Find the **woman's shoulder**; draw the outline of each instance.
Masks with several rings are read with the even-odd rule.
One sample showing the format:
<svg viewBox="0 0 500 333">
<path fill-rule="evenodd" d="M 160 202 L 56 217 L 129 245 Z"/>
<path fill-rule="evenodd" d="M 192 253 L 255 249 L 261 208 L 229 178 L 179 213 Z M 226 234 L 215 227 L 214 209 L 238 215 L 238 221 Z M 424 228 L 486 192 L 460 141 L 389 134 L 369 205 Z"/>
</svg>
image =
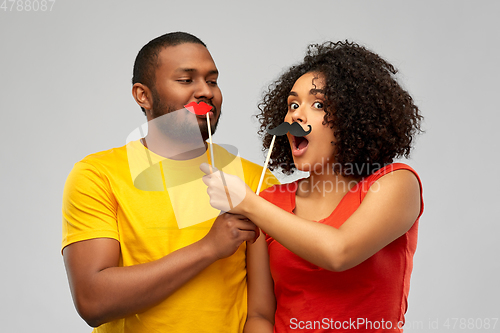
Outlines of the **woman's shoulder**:
<svg viewBox="0 0 500 333">
<path fill-rule="evenodd" d="M 420 183 L 420 178 L 417 172 L 413 168 L 408 165 L 404 163 L 391 163 L 386 165 L 379 168 L 368 176 L 362 179 L 360 183 L 364 185 L 368 184 L 368 187 L 381 178 L 396 171 L 401 170 L 405 170 L 410 173 L 414 175 Z"/>
<path fill-rule="evenodd" d="M 421 206 L 421 214 L 423 210 L 423 189 L 421 180 L 417 172 L 410 166 L 404 163 L 391 163 L 382 167 L 360 181 L 353 190 L 359 191 L 361 202 L 371 188 L 373 192 L 377 192 L 383 182 L 384 183 L 394 189 L 401 188 L 414 188 L 414 190 L 420 192 Z"/>
</svg>

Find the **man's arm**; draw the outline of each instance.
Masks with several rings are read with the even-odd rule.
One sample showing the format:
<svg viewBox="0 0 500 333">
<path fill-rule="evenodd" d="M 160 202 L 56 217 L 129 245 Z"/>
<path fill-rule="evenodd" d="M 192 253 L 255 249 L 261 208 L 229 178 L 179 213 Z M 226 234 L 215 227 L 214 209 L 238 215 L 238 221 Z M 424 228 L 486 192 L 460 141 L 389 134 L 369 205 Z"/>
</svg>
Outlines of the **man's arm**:
<svg viewBox="0 0 500 333">
<path fill-rule="evenodd" d="M 176 251 L 156 261 L 127 267 L 118 267 L 120 251 L 119 241 L 109 238 L 99 238 L 77 242 L 64 247 L 63 255 L 72 294 L 76 308 L 82 318 L 91 326 L 96 327 L 106 322 L 140 312 L 159 303 L 215 261 L 230 256 L 236 251 L 243 241 L 252 241 L 255 236 L 255 225 L 242 216 L 227 214 L 223 214 L 217 218 L 208 234 L 199 241 Z"/>
</svg>

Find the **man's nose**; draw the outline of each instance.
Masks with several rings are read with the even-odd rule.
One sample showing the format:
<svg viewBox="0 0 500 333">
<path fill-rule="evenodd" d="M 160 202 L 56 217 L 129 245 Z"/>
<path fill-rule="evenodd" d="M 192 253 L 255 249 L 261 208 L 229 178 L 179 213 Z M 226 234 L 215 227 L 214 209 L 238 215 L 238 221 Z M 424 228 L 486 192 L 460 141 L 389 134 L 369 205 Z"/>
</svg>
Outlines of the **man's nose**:
<svg viewBox="0 0 500 333">
<path fill-rule="evenodd" d="M 197 83 L 197 84 L 194 97 L 198 99 L 205 98 L 211 100 L 214 96 L 214 94 L 212 89 L 209 84 L 205 81 L 201 81 Z"/>
</svg>

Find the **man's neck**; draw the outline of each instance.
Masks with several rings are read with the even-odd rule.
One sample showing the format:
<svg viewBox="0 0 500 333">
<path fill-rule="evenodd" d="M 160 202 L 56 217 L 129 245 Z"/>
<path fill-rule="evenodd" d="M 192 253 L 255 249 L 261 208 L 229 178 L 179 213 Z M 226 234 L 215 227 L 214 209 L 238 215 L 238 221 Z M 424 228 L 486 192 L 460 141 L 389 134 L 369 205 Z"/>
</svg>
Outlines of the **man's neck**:
<svg viewBox="0 0 500 333">
<path fill-rule="evenodd" d="M 169 159 L 178 160 L 190 160 L 205 154 L 207 149 L 207 143 L 204 141 L 196 140 L 192 142 L 173 140 L 167 136 L 156 133 L 149 133 L 146 137 L 141 140 L 142 144 L 151 151 L 156 154 Z"/>
</svg>

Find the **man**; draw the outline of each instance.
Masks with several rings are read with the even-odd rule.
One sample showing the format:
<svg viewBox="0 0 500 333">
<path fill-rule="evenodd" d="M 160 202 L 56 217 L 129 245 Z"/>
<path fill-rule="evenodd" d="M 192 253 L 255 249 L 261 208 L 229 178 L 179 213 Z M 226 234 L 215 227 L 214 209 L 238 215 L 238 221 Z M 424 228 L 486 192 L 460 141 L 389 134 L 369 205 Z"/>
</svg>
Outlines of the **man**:
<svg viewBox="0 0 500 333">
<path fill-rule="evenodd" d="M 124 146 L 88 156 L 76 164 L 66 182 L 63 203 L 63 255 L 74 303 L 81 317 L 98 332 L 241 332 L 246 318 L 246 294 L 245 241 L 252 241 L 256 236 L 256 226 L 242 216 L 226 214 L 204 220 L 210 214 L 203 211 L 196 221 L 187 221 L 204 204 L 201 199 L 189 200 L 199 195 L 198 190 L 182 183 L 193 184 L 193 167 L 207 161 L 207 141 L 209 129 L 206 116 L 194 116 L 183 107 L 191 102 L 204 103 L 212 107 L 209 113 L 210 130 L 214 132 L 220 115 L 222 96 L 217 82 L 218 72 L 214 62 L 204 43 L 196 37 L 186 33 L 178 32 L 159 36 L 143 47 L 136 58 L 133 81 L 133 96 L 146 115 L 148 122 L 148 136 Z M 224 165 L 233 164 L 234 160 L 240 161 L 246 183 L 255 191 L 262 168 L 245 160 L 237 158 L 221 148 L 217 147 L 212 151 Z M 268 171 L 265 183 L 268 187 L 277 181 Z M 137 166 L 138 160 L 149 163 L 147 168 Z M 189 179 L 179 181 L 187 174 Z"/>
</svg>

